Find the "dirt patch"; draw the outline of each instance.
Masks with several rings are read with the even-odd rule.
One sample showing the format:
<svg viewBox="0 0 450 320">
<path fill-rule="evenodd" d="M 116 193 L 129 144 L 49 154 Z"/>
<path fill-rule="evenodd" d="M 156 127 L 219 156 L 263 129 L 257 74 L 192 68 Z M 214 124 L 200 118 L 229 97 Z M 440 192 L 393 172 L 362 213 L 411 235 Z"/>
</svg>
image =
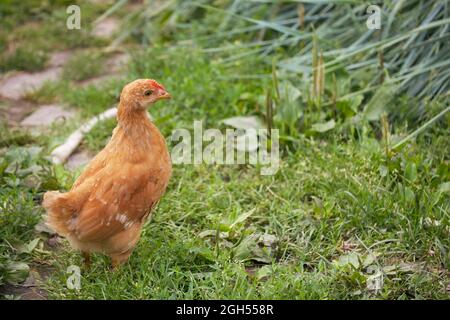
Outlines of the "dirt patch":
<svg viewBox="0 0 450 320">
<path fill-rule="evenodd" d="M 9 296 L 16 298 L 18 297 L 21 300 L 46 300 L 48 296 L 47 292 L 40 286 L 46 281 L 50 274 L 54 271 L 51 267 L 39 265 L 31 268 L 29 275 L 25 282 L 21 284 L 17 285 L 13 285 L 9 284 L 5 285 L 0 288 L 0 295 Z"/>
<path fill-rule="evenodd" d="M 44 300 L 48 299 L 48 293 L 45 289 L 45 284 L 50 276 L 57 270 L 52 264 L 52 262 L 44 259 L 37 261 L 30 265 L 30 271 L 28 277 L 23 283 L 17 284 L 7 284 L 0 287 L 0 296 L 9 296 L 16 299 L 25 300 Z M 53 230 L 49 229 L 43 221 L 35 226 L 35 231 L 47 239 L 44 242 L 44 250 L 56 253 L 62 248 L 62 238 L 57 235 Z"/>
<path fill-rule="evenodd" d="M 22 120 L 36 109 L 36 106 L 26 101 L 20 100 L 16 101 L 8 99 L 3 99 L 5 100 L 0 101 L 0 120 L 6 121 L 9 125 L 14 126 L 19 125 Z"/>
</svg>

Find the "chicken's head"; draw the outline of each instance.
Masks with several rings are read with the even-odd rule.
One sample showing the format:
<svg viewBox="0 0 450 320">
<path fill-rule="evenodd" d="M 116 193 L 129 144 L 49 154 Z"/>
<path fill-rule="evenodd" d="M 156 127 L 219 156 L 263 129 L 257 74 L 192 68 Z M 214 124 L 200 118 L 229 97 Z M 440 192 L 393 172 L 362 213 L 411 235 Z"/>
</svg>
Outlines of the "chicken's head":
<svg viewBox="0 0 450 320">
<path fill-rule="evenodd" d="M 149 105 L 163 99 L 170 99 L 171 97 L 164 87 L 156 81 L 151 79 L 138 79 L 126 85 L 123 89 L 120 98 L 121 103 L 139 108 L 145 109 Z"/>
</svg>

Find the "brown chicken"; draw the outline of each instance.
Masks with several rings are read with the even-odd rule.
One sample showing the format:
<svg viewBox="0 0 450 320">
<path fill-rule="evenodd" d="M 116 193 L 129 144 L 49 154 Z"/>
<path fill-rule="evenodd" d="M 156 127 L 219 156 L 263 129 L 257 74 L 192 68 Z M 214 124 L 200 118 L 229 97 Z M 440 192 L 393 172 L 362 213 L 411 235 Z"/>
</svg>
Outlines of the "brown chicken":
<svg viewBox="0 0 450 320">
<path fill-rule="evenodd" d="M 164 137 L 150 120 L 145 107 L 162 99 L 169 99 L 170 96 L 162 85 L 151 79 L 138 79 L 125 86 L 121 93 L 117 116 L 118 122 L 110 141 L 101 152 L 97 154 L 67 193 L 61 193 L 57 191 L 50 191 L 44 194 L 43 206 L 47 212 L 47 224 L 60 235 L 66 237 L 72 246 L 82 252 L 86 264 L 90 264 L 90 252 L 103 252 L 111 257 L 113 266 L 117 266 L 127 261 L 139 239 L 142 227 L 155 205 L 164 193 L 171 175 L 171 161 Z"/>
</svg>

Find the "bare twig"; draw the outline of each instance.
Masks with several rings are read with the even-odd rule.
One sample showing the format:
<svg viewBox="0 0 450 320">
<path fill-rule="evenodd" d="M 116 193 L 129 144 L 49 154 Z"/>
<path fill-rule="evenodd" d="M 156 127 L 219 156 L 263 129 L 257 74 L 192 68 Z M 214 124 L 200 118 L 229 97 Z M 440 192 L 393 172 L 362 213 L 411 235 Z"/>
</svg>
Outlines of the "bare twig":
<svg viewBox="0 0 450 320">
<path fill-rule="evenodd" d="M 51 156 L 51 161 L 55 164 L 61 164 L 65 162 L 78 146 L 81 142 L 85 134 L 87 134 L 98 122 L 115 117 L 117 113 L 117 107 L 113 107 L 92 118 L 71 134 L 65 142 L 65 143 L 61 145 L 52 151 Z"/>
</svg>

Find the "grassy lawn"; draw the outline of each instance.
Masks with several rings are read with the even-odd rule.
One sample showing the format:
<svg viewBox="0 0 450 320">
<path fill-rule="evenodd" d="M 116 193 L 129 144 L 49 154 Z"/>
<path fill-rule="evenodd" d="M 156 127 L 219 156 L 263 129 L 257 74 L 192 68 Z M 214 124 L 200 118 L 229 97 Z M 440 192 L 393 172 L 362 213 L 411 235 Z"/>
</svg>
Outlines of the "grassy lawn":
<svg viewBox="0 0 450 320">
<path fill-rule="evenodd" d="M 69 249 L 51 256 L 60 272 L 48 282 L 50 292 L 57 298 L 118 298 L 258 299 L 262 298 L 309 299 L 339 299 L 376 297 L 366 290 L 366 280 L 370 277 L 369 266 L 383 268 L 385 275 L 383 288 L 377 298 L 446 298 L 445 288 L 447 280 L 446 271 L 442 266 L 447 263 L 448 229 L 445 197 L 428 183 L 434 170 L 421 165 L 419 177 L 410 182 L 400 168 L 393 176 L 381 177 L 377 169 L 383 164 L 376 147 L 350 143 L 344 146 L 333 142 L 304 141 L 304 150 L 285 159 L 279 173 L 272 177 L 262 177 L 256 168 L 214 167 L 177 167 L 167 195 L 159 206 L 153 219 L 146 227 L 141 241 L 129 263 L 119 271 L 110 273 L 105 257 L 96 256 L 92 270 L 83 273 L 83 288 L 78 293 L 65 289 L 66 269 L 70 264 L 81 264 L 80 256 Z M 256 235 L 273 235 L 277 239 L 267 247 Z M 241 216 L 250 211 L 254 212 L 246 220 L 233 224 Z M 414 192 L 412 198 L 405 194 L 405 187 Z M 422 153 L 418 157 L 431 157 Z"/>
<path fill-rule="evenodd" d="M 392 97 L 392 85 L 379 85 L 381 89 L 332 102 L 336 91 L 341 98 L 372 85 L 374 81 L 363 72 L 350 73 L 342 66 L 324 80 L 321 96 L 309 96 L 312 79 L 273 68 L 273 60 L 289 56 L 295 50 L 281 49 L 269 57 L 254 55 L 251 59 L 226 61 L 229 57 L 203 50 L 205 34 L 219 23 L 214 13 L 203 18 L 204 11 L 191 13 L 204 19 L 187 24 L 177 33 L 169 29 L 148 46 L 145 37 L 136 32 L 121 45 L 132 57 L 121 73 L 94 85 L 82 86 L 79 82 L 102 74 L 110 53 L 103 50 L 110 42 L 90 36 L 86 30 L 69 38 L 58 29 L 58 16 L 64 16 L 66 2 L 60 1 L 58 9 L 50 12 L 44 6 L 34 22 L 43 28 L 19 24 L 25 17 L 0 11 L 8 16 L 0 33 L 0 48 L 16 41 L 20 44 L 14 53 L 4 52 L 0 59 L 0 71 L 20 70 L 33 71 L 44 70 L 50 53 L 65 50 L 78 51 L 64 67 L 62 77 L 25 96 L 25 100 L 33 104 L 61 103 L 77 111 L 76 118 L 31 134 L 27 130 L 2 124 L 0 128 L 0 286 L 23 283 L 29 273 L 44 268 L 51 271 L 48 278 L 38 283 L 50 299 L 449 299 L 450 231 L 449 113 L 427 126 L 428 121 L 448 106 L 448 92 L 433 100 L 416 98 L 403 92 Z M 203 128 L 227 128 L 221 120 L 235 116 L 256 115 L 268 121 L 269 108 L 273 109 L 272 126 L 280 130 L 281 156 L 280 168 L 274 176 L 262 176 L 257 165 L 176 165 L 167 191 L 143 231 L 142 237 L 128 263 L 116 270 L 111 270 L 109 260 L 101 254 L 95 254 L 90 270 L 82 267 L 81 290 L 67 289 L 68 268 L 72 265 L 82 266 L 82 257 L 63 239 L 55 246 L 48 245 L 52 236 L 42 230 L 42 195 L 46 190 L 68 190 L 82 169 L 71 171 L 60 165 L 51 165 L 48 154 L 84 121 L 114 105 L 124 84 L 138 78 L 155 78 L 165 86 L 174 99 L 155 105 L 149 111 L 172 148 L 171 133 L 178 128 L 193 130 L 193 120 L 203 120 Z M 98 124 L 85 138 L 80 148 L 95 154 L 106 144 L 116 123 L 115 119 Z M 86 4 L 86 25 L 105 11 L 109 6 Z M 425 129 L 398 147 L 393 146 L 419 128 Z M 180 45 L 193 33 L 199 38 L 193 46 Z M 115 13 L 126 21 L 126 7 Z M 14 298 L 10 293 L 0 291 L 3 298 Z M 210 41 L 209 46 L 231 44 Z M 380 281 L 378 291 L 373 288 L 374 280 Z"/>
</svg>

